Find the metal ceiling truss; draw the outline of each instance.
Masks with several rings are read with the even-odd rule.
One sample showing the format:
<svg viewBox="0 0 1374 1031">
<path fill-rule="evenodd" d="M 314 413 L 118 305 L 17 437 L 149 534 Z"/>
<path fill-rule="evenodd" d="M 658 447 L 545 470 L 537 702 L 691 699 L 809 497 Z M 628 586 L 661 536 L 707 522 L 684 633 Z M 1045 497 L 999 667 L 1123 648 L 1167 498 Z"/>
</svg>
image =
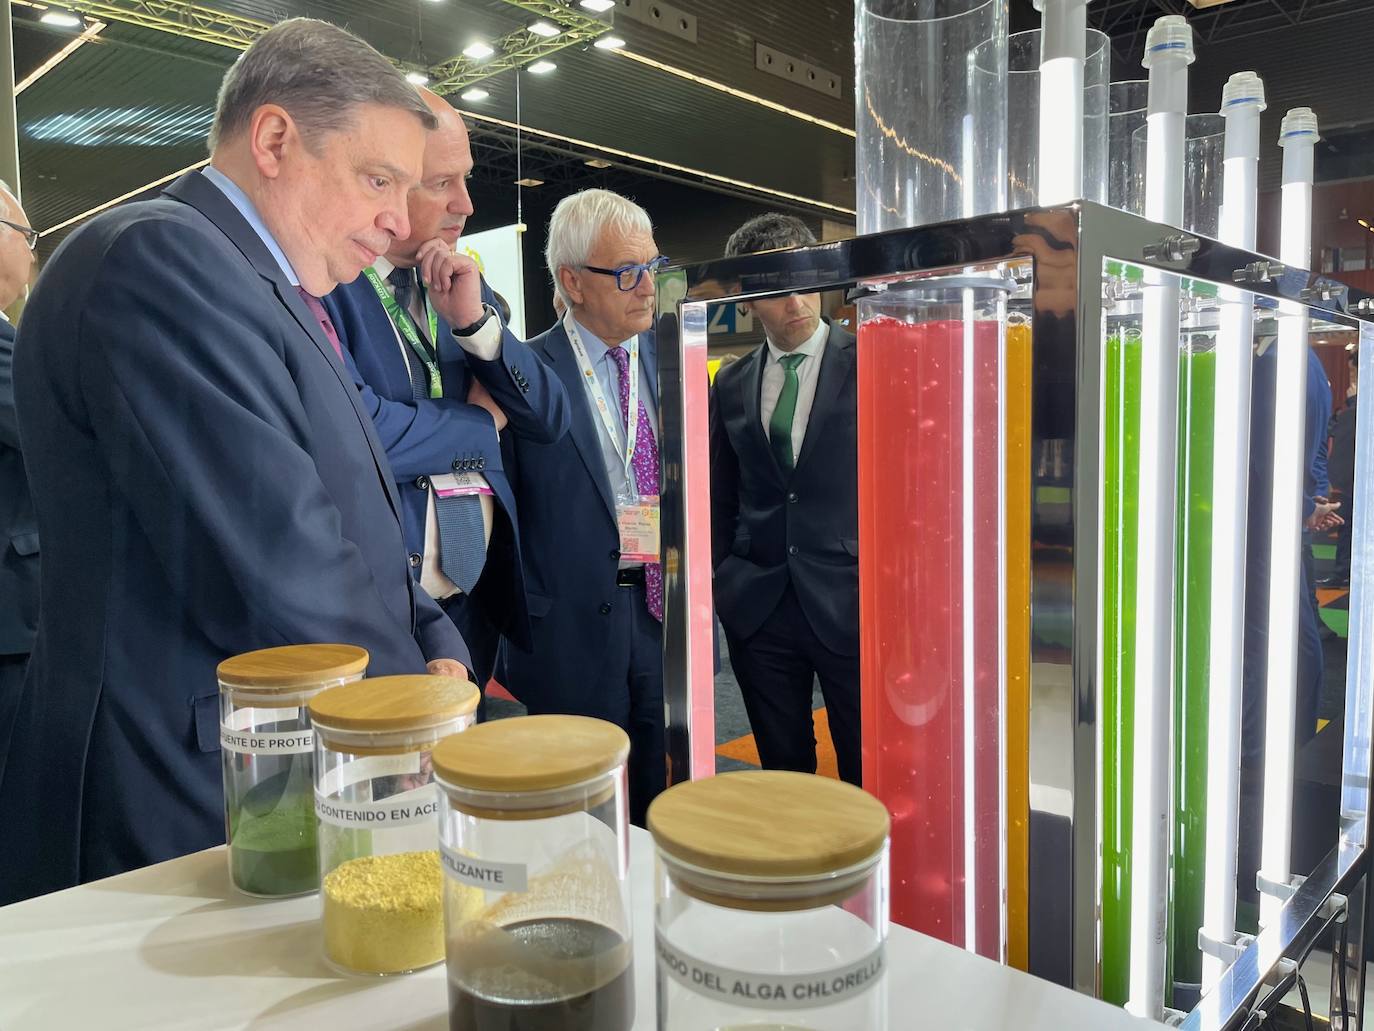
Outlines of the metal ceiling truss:
<svg viewBox="0 0 1374 1031">
<path fill-rule="evenodd" d="M 270 23 L 227 13 L 183 0 L 62 0 L 63 7 L 79 15 L 108 22 L 120 22 L 238 50 L 244 50 L 260 35 L 270 27 Z"/>
<path fill-rule="evenodd" d="M 569 47 L 591 42 L 611 29 L 610 22 L 582 15 L 564 4 L 550 0 L 504 0 L 509 4 L 558 25 L 562 32 L 556 37 L 548 38 L 537 35 L 522 27 L 504 36 L 493 45 L 497 53 L 490 58 L 479 60 L 460 55 L 428 70 L 429 88 L 442 95 L 458 92 L 477 82 L 504 71 L 520 67 Z"/>
<path fill-rule="evenodd" d="M 1241 0 L 1201 10 L 1185 0 L 1106 0 L 1088 7 L 1092 24 L 1112 38 L 1114 51 L 1125 60 L 1139 64 L 1148 30 L 1158 17 L 1169 14 L 1186 16 L 1201 44 L 1248 37 L 1276 30 L 1286 29 L 1342 17 L 1369 16 L 1369 0 Z"/>
<path fill-rule="evenodd" d="M 490 59 L 476 60 L 460 55 L 427 69 L 431 88 L 442 94 L 455 92 L 500 72 L 520 67 L 571 46 L 590 42 L 610 30 L 610 22 L 584 15 L 555 0 L 503 0 L 510 5 L 560 26 L 561 34 L 551 38 L 540 37 L 523 26 L 492 44 L 496 52 Z M 242 51 L 271 26 L 270 22 L 230 14 L 186 0 L 62 0 L 63 7 L 88 18 L 123 23 Z M 26 6 L 36 6 L 29 0 L 15 0 Z"/>
</svg>

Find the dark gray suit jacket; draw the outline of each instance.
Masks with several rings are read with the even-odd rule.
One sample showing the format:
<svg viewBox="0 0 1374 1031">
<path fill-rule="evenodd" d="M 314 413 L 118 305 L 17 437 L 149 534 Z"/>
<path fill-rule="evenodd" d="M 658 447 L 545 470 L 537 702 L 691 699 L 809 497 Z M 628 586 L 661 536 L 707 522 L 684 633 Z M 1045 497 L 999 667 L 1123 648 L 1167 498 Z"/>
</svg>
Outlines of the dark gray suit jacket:
<svg viewBox="0 0 1374 1031">
<path fill-rule="evenodd" d="M 189 173 L 154 200 L 116 208 L 87 223 L 61 245 L 41 275 L 26 310 L 14 357 L 20 428 L 43 546 L 41 620 L 0 791 L 0 822 L 12 847 L 0 850 L 0 904 L 183 854 L 224 841 L 215 667 L 226 656 L 262 647 L 311 642 L 347 642 L 369 649 L 371 675 L 423 672 L 428 657 L 469 658 L 458 631 L 410 577 L 390 468 L 351 380 L 313 316 L 259 237 L 220 191 L 199 173 Z"/>
</svg>

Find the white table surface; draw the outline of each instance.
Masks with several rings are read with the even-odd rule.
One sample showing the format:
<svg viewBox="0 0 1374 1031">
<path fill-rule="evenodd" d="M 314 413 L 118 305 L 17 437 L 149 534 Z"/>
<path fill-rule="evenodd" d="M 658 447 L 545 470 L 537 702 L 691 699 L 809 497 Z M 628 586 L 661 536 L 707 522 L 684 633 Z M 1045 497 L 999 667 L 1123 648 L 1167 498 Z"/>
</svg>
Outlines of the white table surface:
<svg viewBox="0 0 1374 1031">
<path fill-rule="evenodd" d="M 443 964 L 408 977 L 356 978 L 336 974 L 322 962 L 317 896 L 270 902 L 246 898 L 230 888 L 222 847 L 0 909 L 0 1030 L 66 1031 L 70 1029 L 278 1028 L 410 1031 L 447 1030 L 447 997 Z M 1123 1011 L 895 925 L 888 945 L 888 974 L 875 990 L 888 992 L 888 1028 L 1007 1029 L 1022 1031 L 1140 1031 L 1163 1026 L 1128 1016 Z M 632 831 L 637 1031 L 655 1028 L 652 937 L 652 844 L 647 832 Z"/>
</svg>

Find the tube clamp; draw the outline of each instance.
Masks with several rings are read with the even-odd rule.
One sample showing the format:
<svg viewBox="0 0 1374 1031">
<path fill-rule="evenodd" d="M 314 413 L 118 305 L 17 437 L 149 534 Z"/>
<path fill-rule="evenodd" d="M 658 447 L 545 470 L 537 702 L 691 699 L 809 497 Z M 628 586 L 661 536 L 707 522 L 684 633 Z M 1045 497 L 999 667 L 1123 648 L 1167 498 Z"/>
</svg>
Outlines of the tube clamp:
<svg viewBox="0 0 1374 1031">
<path fill-rule="evenodd" d="M 1235 962 L 1249 945 L 1254 941 L 1254 936 L 1243 933 L 1233 933 L 1228 940 L 1220 940 L 1212 937 L 1200 928 L 1198 932 L 1197 942 L 1199 950 L 1204 954 L 1219 960 L 1228 966 Z"/>
</svg>

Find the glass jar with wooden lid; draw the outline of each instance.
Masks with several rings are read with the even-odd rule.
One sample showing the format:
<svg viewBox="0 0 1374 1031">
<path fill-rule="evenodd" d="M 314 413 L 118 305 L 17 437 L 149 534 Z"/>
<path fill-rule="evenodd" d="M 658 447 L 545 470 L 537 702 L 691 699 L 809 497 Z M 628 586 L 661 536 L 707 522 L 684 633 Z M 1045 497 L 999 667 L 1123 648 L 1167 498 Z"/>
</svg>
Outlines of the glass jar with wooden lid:
<svg viewBox="0 0 1374 1031">
<path fill-rule="evenodd" d="M 366 649 L 341 643 L 275 647 L 242 654 L 222 661 L 216 670 L 220 689 L 220 736 L 230 879 L 238 890 L 258 897 L 283 897 L 314 892 L 320 887 L 313 799 L 314 734 L 307 705 L 311 697 L 326 689 L 362 679 L 370 659 Z"/>
<path fill-rule="evenodd" d="M 836 1031 L 887 1026 L 882 978 L 888 923 L 888 813 L 881 803 L 857 787 L 823 777 L 784 771 L 747 771 L 680 784 L 660 795 L 649 808 L 648 823 L 656 845 L 656 932 L 658 1027 L 667 1031 L 691 1031 L 761 1025 L 773 1028 Z"/>
<path fill-rule="evenodd" d="M 325 957 L 333 965 L 348 972 L 381 975 L 405 973 L 438 963 L 444 956 L 441 878 L 437 847 L 437 797 L 430 754 L 440 741 L 471 726 L 480 696 L 475 684 L 445 676 L 413 675 L 374 678 L 322 692 L 310 700 L 310 714 L 316 731 L 315 784 Z"/>
<path fill-rule="evenodd" d="M 500 1027 L 509 1031 L 631 1031 L 634 1013 L 625 766 L 630 744 L 625 732 L 609 722 L 578 716 L 541 715 L 485 723 L 442 743 L 433 755 L 440 791 L 440 841 L 444 878 L 451 1031 Z"/>
</svg>

